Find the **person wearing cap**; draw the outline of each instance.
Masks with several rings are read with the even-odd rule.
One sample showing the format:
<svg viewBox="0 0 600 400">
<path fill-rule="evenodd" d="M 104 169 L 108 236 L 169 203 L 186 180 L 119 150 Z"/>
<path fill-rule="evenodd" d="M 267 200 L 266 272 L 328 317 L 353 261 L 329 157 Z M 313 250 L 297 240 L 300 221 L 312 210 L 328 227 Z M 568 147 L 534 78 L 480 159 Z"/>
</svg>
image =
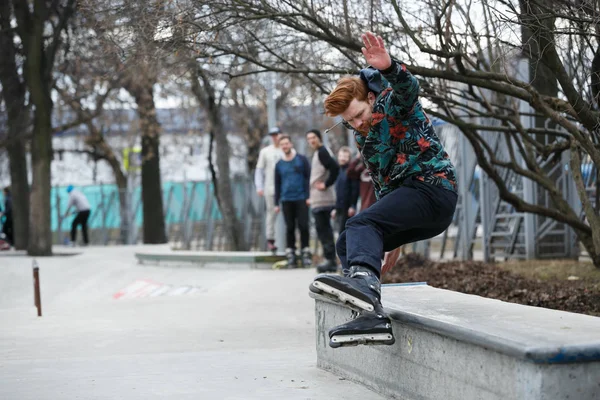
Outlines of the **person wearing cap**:
<svg viewBox="0 0 600 400">
<path fill-rule="evenodd" d="M 71 244 L 75 246 L 77 235 L 77 227 L 81 225 L 83 239 L 84 245 L 88 245 L 89 243 L 87 223 L 91 212 L 89 202 L 85 195 L 80 191 L 76 189 L 70 184 L 67 188 L 67 192 L 69 195 L 69 201 L 67 205 L 67 208 L 63 217 L 64 219 L 69 213 L 71 207 L 75 207 L 76 211 L 76 215 L 72 223 L 71 230 Z"/>
<path fill-rule="evenodd" d="M 266 230 L 267 248 L 269 251 L 276 252 L 275 239 L 275 227 L 277 214 L 275 211 L 275 167 L 277 163 L 282 157 L 282 153 L 279 147 L 279 139 L 281 131 L 277 126 L 269 130 L 269 135 L 272 141 L 272 143 L 264 148 L 260 151 L 255 171 L 254 179 L 256 190 L 258 195 L 265 198 L 266 208 Z"/>
<path fill-rule="evenodd" d="M 323 144 L 321 132 L 317 129 L 313 129 L 306 132 L 306 138 L 309 145 L 314 151 L 311 163 L 310 188 L 310 203 L 315 222 L 315 226 L 318 238 L 322 245 L 323 249 L 323 255 L 325 259 L 321 264 L 317 265 L 317 272 L 323 273 L 328 272 L 337 272 L 337 266 L 333 231 L 331 223 L 331 213 L 334 209 L 336 205 L 336 198 L 335 185 L 339 172 L 339 167 L 333 153 L 328 147 Z"/>
<path fill-rule="evenodd" d="M 405 64 L 390 57 L 382 38 L 366 31 L 361 37 L 364 46 L 361 51 L 370 67 L 361 70 L 358 76 L 342 77 L 324 102 L 325 114 L 330 117 L 342 116 L 345 127 L 353 131 L 356 144 L 375 189 L 376 202 L 347 221 L 345 231 L 339 236 L 336 247 L 343 269 L 343 276 L 326 274 L 317 275 L 309 287 L 311 292 L 330 297 L 334 301 L 351 303 L 362 310 L 359 316 L 345 324 L 332 328 L 329 333 L 331 347 L 366 343 L 391 345 L 395 342 L 390 321 L 381 304 L 381 275 L 389 263 L 394 250 L 405 244 L 431 238 L 443 232 L 452 222 L 458 197 L 455 168 L 437 135 L 419 100 L 419 81 L 408 70 Z"/>
</svg>

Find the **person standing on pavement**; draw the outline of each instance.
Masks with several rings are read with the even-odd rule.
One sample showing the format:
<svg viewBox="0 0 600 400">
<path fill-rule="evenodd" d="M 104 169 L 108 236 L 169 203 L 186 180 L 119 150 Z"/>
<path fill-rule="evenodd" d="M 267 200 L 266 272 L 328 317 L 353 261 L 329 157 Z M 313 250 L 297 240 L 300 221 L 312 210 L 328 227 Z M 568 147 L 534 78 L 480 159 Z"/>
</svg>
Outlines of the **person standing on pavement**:
<svg viewBox="0 0 600 400">
<path fill-rule="evenodd" d="M 280 135 L 280 145 L 283 155 L 282 159 L 277 162 L 275 169 L 275 191 L 274 200 L 276 213 L 282 210 L 286 225 L 286 255 L 288 262 L 288 269 L 297 267 L 298 257 L 296 253 L 296 225 L 300 231 L 301 247 L 301 256 L 303 267 L 309 267 L 313 261 L 309 246 L 309 214 L 308 216 L 310 166 L 306 157 L 297 153 L 293 147 L 293 143 L 288 135 Z"/>
<path fill-rule="evenodd" d="M 376 202 L 376 196 L 374 186 L 360 154 L 360 153 L 352 160 L 351 160 L 346 171 L 348 178 L 353 181 L 358 182 L 359 187 L 360 209 L 361 212 L 365 210 Z"/>
<path fill-rule="evenodd" d="M 323 145 L 321 133 L 318 129 L 313 129 L 306 132 L 306 138 L 309 145 L 314 151 L 311 164 L 310 189 L 310 202 L 315 222 L 315 227 L 317 232 L 318 238 L 322 245 L 325 261 L 317 266 L 317 272 L 321 273 L 328 272 L 336 272 L 337 268 L 336 255 L 333 231 L 330 220 L 332 212 L 336 204 L 336 196 L 334 184 L 339 174 L 339 167 L 330 149 Z"/>
<path fill-rule="evenodd" d="M 88 200 L 82 192 L 76 189 L 70 184 L 67 189 L 67 193 L 69 193 L 69 201 L 63 218 L 66 218 L 72 206 L 76 208 L 76 215 L 72 223 L 71 232 L 71 244 L 75 246 L 77 235 L 77 227 L 81 225 L 83 239 L 84 245 L 88 245 L 89 243 L 87 223 L 90 215 L 90 205 Z"/>
<path fill-rule="evenodd" d="M 3 191 L 4 199 L 4 210 L 0 214 L 3 220 L 2 229 L 2 233 L 4 233 L 6 241 L 10 246 L 14 246 L 13 216 L 12 209 L 12 198 L 10 188 L 6 187 Z"/>
<path fill-rule="evenodd" d="M 266 222 L 265 220 L 266 229 L 267 249 L 275 253 L 277 249 L 275 245 L 275 232 L 276 216 L 274 199 L 275 191 L 275 185 L 274 181 L 276 164 L 281 158 L 281 150 L 279 146 L 279 142 L 281 131 L 278 127 L 270 129 L 269 133 L 272 143 L 264 148 L 260 152 L 255 171 L 254 179 L 256 190 L 258 195 L 265 198 L 266 208 Z"/>
<path fill-rule="evenodd" d="M 345 225 L 348 218 L 354 216 L 356 212 L 359 193 L 359 180 L 350 179 L 347 174 L 348 165 L 351 158 L 351 151 L 348 146 L 344 146 L 339 149 L 337 156 L 340 169 L 338 177 L 335 184 L 336 198 L 336 204 L 335 208 L 332 212 L 332 218 L 335 218 L 337 229 L 339 234 L 345 230 Z"/>
</svg>

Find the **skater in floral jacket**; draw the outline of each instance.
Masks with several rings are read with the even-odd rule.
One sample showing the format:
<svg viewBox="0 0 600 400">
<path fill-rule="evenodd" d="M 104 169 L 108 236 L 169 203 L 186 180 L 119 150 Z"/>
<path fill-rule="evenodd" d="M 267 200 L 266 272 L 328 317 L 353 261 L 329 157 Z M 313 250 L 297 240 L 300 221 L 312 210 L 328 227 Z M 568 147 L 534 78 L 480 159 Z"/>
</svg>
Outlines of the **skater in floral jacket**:
<svg viewBox="0 0 600 400">
<path fill-rule="evenodd" d="M 380 36 L 368 32 L 362 35 L 364 45 L 362 51 L 370 67 L 360 71 L 359 76 L 342 77 L 325 101 L 325 112 L 329 117 L 342 116 L 346 127 L 353 130 L 357 146 L 373 183 L 377 200 L 372 206 L 346 221 L 346 229 L 337 240 L 336 249 L 345 276 L 318 274 L 310 286 L 310 291 L 331 297 L 336 301 L 345 302 L 360 312 L 359 317 L 330 331 L 330 346 L 335 347 L 360 344 L 394 344 L 390 321 L 381 308 L 380 279 L 384 255 L 405 244 L 434 237 L 447 229 L 453 218 L 457 201 L 455 169 L 418 99 L 419 82 L 402 63 L 390 57 Z"/>
</svg>

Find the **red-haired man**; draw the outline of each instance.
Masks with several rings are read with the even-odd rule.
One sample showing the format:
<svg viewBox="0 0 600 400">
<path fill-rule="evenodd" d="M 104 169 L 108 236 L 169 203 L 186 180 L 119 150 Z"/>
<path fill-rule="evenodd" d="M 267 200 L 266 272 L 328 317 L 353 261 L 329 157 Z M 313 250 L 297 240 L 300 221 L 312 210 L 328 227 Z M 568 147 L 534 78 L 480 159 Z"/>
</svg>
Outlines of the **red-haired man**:
<svg viewBox="0 0 600 400">
<path fill-rule="evenodd" d="M 353 130 L 357 145 L 373 183 L 378 201 L 346 222 L 346 229 L 338 238 L 336 248 L 345 276 L 321 274 L 316 276 L 310 287 L 310 291 L 328 296 L 337 301 L 347 303 L 360 312 L 359 316 L 348 323 L 334 328 L 329 332 L 331 347 L 362 344 L 394 344 L 391 322 L 381 307 L 380 279 L 383 255 L 405 244 L 433 237 L 443 232 L 452 222 L 457 200 L 455 169 L 437 136 L 418 99 L 419 83 L 402 63 L 392 59 L 385 48 L 382 38 L 368 31 L 361 36 L 364 44 L 362 51 L 370 67 L 360 71 L 360 76 L 342 77 L 325 101 L 325 112 L 329 117 L 341 116 L 347 128 Z"/>
</svg>

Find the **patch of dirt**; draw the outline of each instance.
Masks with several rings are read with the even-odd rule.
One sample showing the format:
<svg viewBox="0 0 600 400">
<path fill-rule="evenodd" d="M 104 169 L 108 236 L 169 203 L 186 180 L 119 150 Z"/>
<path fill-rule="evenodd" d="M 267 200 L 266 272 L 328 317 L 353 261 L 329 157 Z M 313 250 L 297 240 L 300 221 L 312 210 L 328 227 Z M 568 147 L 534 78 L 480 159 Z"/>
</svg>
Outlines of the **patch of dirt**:
<svg viewBox="0 0 600 400">
<path fill-rule="evenodd" d="M 425 282 L 430 286 L 497 299 L 509 302 L 591 315 L 600 316 L 600 285 L 591 282 L 560 280 L 542 280 L 531 278 L 527 278 L 515 273 L 501 269 L 498 265 L 474 261 L 454 261 L 438 262 L 429 260 L 416 253 L 409 253 L 399 259 L 397 263 L 383 278 L 382 283 Z"/>
</svg>

